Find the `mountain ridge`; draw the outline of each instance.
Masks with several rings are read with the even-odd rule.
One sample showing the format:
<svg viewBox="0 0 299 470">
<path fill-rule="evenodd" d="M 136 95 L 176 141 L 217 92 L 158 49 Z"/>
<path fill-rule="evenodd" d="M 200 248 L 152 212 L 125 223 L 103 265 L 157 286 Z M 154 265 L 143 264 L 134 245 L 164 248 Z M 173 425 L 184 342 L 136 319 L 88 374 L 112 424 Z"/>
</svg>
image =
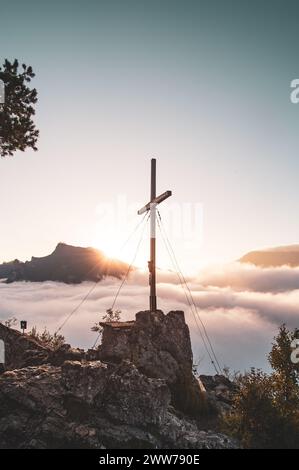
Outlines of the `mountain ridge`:
<svg viewBox="0 0 299 470">
<path fill-rule="evenodd" d="M 80 283 L 84 281 L 99 281 L 108 276 L 120 278 L 127 272 L 128 266 L 126 263 L 106 257 L 103 252 L 91 247 L 86 248 L 70 245 L 60 242 L 51 254 L 41 257 L 36 257 L 32 256 L 30 261 L 23 262 L 16 259 L 10 262 L 0 264 L 0 279 L 5 279 L 7 283 L 18 281 L 30 281 L 34 282 L 55 281 L 74 284 Z"/>
<path fill-rule="evenodd" d="M 283 266 L 298 267 L 299 265 L 299 244 L 294 244 L 292 245 L 287 245 L 251 251 L 242 256 L 238 261 L 242 263 L 249 263 L 261 267 L 279 267 Z"/>
</svg>

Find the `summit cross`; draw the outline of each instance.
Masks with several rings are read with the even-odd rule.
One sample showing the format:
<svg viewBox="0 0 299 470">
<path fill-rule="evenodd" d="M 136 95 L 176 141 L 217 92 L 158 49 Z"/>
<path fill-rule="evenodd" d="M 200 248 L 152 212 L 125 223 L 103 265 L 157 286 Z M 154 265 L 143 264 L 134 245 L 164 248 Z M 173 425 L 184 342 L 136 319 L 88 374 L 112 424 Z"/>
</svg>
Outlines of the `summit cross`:
<svg viewBox="0 0 299 470">
<path fill-rule="evenodd" d="M 156 159 L 151 159 L 151 178 L 150 197 L 150 201 L 142 208 L 138 212 L 139 215 L 149 211 L 150 213 L 150 261 L 148 262 L 149 274 L 150 295 L 149 300 L 150 311 L 156 312 L 157 308 L 156 283 L 156 208 L 158 204 L 159 204 L 172 195 L 172 192 L 168 190 L 156 197 Z"/>
</svg>

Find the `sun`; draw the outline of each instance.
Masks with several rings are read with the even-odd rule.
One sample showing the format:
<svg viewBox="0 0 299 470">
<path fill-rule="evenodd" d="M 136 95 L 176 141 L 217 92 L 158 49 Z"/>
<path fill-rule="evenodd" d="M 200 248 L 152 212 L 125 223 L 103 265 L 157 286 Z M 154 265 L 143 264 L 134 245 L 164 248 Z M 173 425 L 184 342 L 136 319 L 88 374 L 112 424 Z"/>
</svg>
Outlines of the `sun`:
<svg viewBox="0 0 299 470">
<path fill-rule="evenodd" d="M 115 238 L 117 237 L 107 236 L 101 236 L 100 238 L 94 241 L 93 246 L 98 249 L 105 254 L 108 258 L 117 259 L 120 257 L 120 246 L 119 241 Z"/>
</svg>

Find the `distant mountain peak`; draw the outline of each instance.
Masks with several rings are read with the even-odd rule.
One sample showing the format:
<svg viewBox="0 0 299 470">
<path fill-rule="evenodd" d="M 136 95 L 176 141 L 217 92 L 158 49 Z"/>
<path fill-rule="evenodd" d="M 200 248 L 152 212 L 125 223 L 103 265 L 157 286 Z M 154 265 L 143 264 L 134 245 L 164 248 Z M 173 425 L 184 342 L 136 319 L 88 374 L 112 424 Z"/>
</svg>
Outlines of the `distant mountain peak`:
<svg viewBox="0 0 299 470">
<path fill-rule="evenodd" d="M 127 264 L 117 260 L 112 260 L 106 257 L 102 251 L 89 247 L 87 248 L 69 245 L 65 243 L 59 242 L 51 254 L 43 257 L 32 257 L 31 261 L 21 262 L 3 263 L 0 267 L 0 279 L 7 279 L 7 283 L 21 280 L 32 281 L 56 281 L 68 283 L 79 283 L 86 280 L 95 281 L 100 280 L 107 276 L 122 278 L 128 268 Z"/>
<path fill-rule="evenodd" d="M 299 244 L 293 244 L 295 245 L 290 245 L 268 248 L 249 252 L 239 259 L 240 262 L 253 264 L 257 266 L 264 267 L 278 267 L 282 266 L 299 267 Z"/>
</svg>

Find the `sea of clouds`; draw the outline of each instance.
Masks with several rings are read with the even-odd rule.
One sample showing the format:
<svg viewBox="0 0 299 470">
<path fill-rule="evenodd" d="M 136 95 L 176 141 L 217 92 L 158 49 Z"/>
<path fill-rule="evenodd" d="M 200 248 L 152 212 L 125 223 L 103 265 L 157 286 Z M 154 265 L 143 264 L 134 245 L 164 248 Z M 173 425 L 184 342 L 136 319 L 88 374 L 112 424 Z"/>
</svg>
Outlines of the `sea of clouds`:
<svg viewBox="0 0 299 470">
<path fill-rule="evenodd" d="M 277 333 L 279 325 L 285 322 L 290 329 L 299 328 L 299 268 L 282 267 L 276 268 L 262 268 L 240 263 L 232 263 L 220 266 L 214 266 L 204 270 L 196 277 L 187 280 L 200 316 L 206 327 L 214 346 L 221 365 L 229 366 L 231 370 L 244 371 L 253 366 L 268 370 L 267 355 L 270 349 L 273 336 Z M 0 283 L 0 321 L 15 317 L 19 320 L 27 320 L 29 328 L 36 326 L 41 330 L 45 327 L 53 333 L 81 301 L 93 285 L 87 282 L 77 285 L 68 285 L 51 282 L 40 283 L 20 282 L 11 284 Z M 120 284 L 119 280 L 108 278 L 98 284 L 80 308 L 75 312 L 63 328 L 62 332 L 70 344 L 85 348 L 92 347 L 96 337 L 91 328 L 112 304 Z M 165 313 L 171 310 L 184 310 L 191 333 L 194 361 L 199 367 L 200 373 L 212 373 L 213 369 L 203 346 L 199 331 L 183 290 L 175 273 L 158 271 L 158 284 L 159 306 Z M 146 308 L 148 301 L 148 274 L 136 270 L 124 285 L 120 293 L 115 308 L 122 310 L 122 319 L 133 319 L 136 312 Z"/>
</svg>

